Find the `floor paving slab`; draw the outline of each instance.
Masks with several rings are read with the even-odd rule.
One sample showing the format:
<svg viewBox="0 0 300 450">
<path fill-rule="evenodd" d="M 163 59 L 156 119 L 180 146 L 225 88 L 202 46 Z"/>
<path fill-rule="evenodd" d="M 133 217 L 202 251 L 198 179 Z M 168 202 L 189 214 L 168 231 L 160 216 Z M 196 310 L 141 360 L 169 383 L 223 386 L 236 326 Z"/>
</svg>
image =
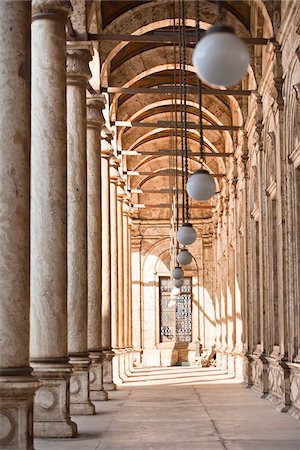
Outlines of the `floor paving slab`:
<svg viewBox="0 0 300 450">
<path fill-rule="evenodd" d="M 72 419 L 78 424 L 79 435 L 72 439 L 35 439 L 35 450 L 203 450 L 300 450 L 300 423 L 289 415 L 276 412 L 273 404 L 260 398 L 252 391 L 244 388 L 239 382 L 214 368 L 205 369 L 192 367 L 188 368 L 171 367 L 171 368 L 136 369 L 118 391 L 109 393 L 109 402 L 95 402 L 97 414 L 93 416 L 73 416 Z"/>
</svg>

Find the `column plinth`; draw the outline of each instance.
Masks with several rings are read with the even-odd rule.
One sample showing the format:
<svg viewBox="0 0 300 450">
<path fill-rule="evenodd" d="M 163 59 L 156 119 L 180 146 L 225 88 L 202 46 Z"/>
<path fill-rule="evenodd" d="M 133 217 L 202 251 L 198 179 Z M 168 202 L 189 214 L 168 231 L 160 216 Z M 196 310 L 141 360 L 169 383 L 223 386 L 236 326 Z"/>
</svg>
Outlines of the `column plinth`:
<svg viewBox="0 0 300 450">
<path fill-rule="evenodd" d="M 86 84 L 91 75 L 88 62 L 92 59 L 93 50 L 90 44 L 79 44 L 71 41 L 67 46 L 67 192 L 67 205 L 68 215 L 67 219 L 68 257 L 68 352 L 70 356 L 70 362 L 73 367 L 70 383 L 70 414 L 95 414 L 95 409 L 89 398 L 89 368 L 90 362 L 88 358 L 87 341 L 87 208 L 87 169 L 86 146 Z"/>
<path fill-rule="evenodd" d="M 88 347 L 92 364 L 90 371 L 90 396 L 91 400 L 107 400 L 107 393 L 103 391 L 103 365 L 104 357 L 101 353 L 102 349 L 102 332 L 101 279 L 101 211 L 100 207 L 101 199 L 101 130 L 104 123 L 104 119 L 102 111 L 105 105 L 105 96 L 96 94 L 87 98 L 87 223 L 88 237 L 87 241 L 88 255 L 87 265 L 88 269 Z"/>
<path fill-rule="evenodd" d="M 89 355 L 91 362 L 89 382 L 90 384 L 90 396 L 91 400 L 98 400 L 102 401 L 108 400 L 108 395 L 106 391 L 103 387 L 103 366 L 105 355 L 101 352 L 96 352 L 90 351 Z"/>
<path fill-rule="evenodd" d="M 89 370 L 91 363 L 90 359 L 87 353 L 86 355 L 78 356 L 79 355 L 74 356 L 70 355 L 70 359 L 69 361 L 73 368 L 71 376 L 70 385 L 70 411 L 71 415 L 91 415 L 95 414 L 95 406 L 91 403 L 90 399 L 89 384 L 89 377 L 90 375 Z"/>
<path fill-rule="evenodd" d="M 32 364 L 35 373 L 42 383 L 35 396 L 34 421 L 34 431 L 37 436 L 50 437 L 70 437 L 75 435 L 77 431 L 76 424 L 71 421 L 69 408 L 70 398 L 70 376 L 72 368 L 68 363 L 67 334 L 67 162 L 66 158 L 67 144 L 66 115 L 66 43 L 65 26 L 68 15 L 71 11 L 71 3 L 67 1 L 55 1 L 33 0 L 32 5 L 33 16 L 32 29 L 32 136 L 31 159 L 31 324 L 30 345 Z"/>
</svg>

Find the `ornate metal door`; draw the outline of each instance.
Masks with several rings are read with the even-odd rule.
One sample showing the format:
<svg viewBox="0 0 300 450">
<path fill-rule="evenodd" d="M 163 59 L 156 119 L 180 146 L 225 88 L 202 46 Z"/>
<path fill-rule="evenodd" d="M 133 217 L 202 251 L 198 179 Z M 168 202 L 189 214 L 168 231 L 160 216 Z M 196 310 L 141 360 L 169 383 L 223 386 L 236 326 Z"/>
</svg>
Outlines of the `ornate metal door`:
<svg viewBox="0 0 300 450">
<path fill-rule="evenodd" d="M 177 295 L 175 299 L 171 299 L 171 282 L 170 278 L 164 277 L 160 277 L 160 281 L 159 285 L 160 291 L 160 341 L 165 342 L 188 343 L 192 341 L 192 301 L 191 278 L 185 278 L 179 295 Z"/>
</svg>

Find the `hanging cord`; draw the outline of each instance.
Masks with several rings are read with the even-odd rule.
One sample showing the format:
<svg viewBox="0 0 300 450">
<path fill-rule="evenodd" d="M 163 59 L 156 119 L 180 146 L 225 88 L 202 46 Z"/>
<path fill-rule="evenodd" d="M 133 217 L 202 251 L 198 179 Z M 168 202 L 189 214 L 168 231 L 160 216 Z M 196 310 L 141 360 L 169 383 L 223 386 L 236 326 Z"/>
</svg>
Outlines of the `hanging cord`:
<svg viewBox="0 0 300 450">
<path fill-rule="evenodd" d="M 185 16 L 185 8 L 183 0 L 182 2 L 182 9 L 183 31 L 182 33 L 183 37 L 182 45 L 183 49 L 183 77 L 184 99 L 184 144 L 185 166 L 185 189 L 188 181 L 188 155 L 187 132 L 187 72 L 186 39 Z M 188 223 L 189 219 L 189 196 L 185 195 L 186 220 Z"/>
<path fill-rule="evenodd" d="M 173 135 L 175 143 L 175 192 L 176 214 L 176 233 L 179 228 L 179 195 L 178 188 L 179 190 L 178 181 L 178 134 L 177 136 L 178 130 L 177 107 L 177 63 L 176 46 L 176 42 L 174 41 L 173 49 L 174 71 L 174 78 L 173 82 L 174 86 L 174 97 L 175 101 L 174 105 L 175 123 L 175 132 Z M 177 1 L 173 0 L 173 31 L 175 36 L 176 30 L 176 2 Z M 176 238 L 176 247 L 178 252 L 179 247 L 179 243 Z"/>
<path fill-rule="evenodd" d="M 202 98 L 202 83 L 201 79 L 197 76 L 198 97 L 199 109 L 199 124 L 200 146 L 200 161 L 201 167 L 203 167 L 204 161 L 204 155 L 203 157 L 204 149 L 203 124 Z M 199 0 L 195 0 L 196 12 L 196 41 L 198 42 L 200 38 L 200 9 Z"/>
<path fill-rule="evenodd" d="M 181 170 L 182 170 L 181 174 L 182 202 L 182 223 L 185 223 L 185 189 L 184 166 L 184 144 L 183 127 L 182 125 L 184 120 L 183 105 L 183 51 L 182 53 L 183 47 L 182 43 L 183 39 L 182 33 L 183 35 L 182 18 L 182 12 L 183 0 L 179 0 L 179 20 L 178 24 L 179 32 L 179 38 L 180 70 L 179 74 L 180 74 L 179 80 L 180 86 L 180 117 L 181 125 L 180 129 L 181 141 Z"/>
</svg>

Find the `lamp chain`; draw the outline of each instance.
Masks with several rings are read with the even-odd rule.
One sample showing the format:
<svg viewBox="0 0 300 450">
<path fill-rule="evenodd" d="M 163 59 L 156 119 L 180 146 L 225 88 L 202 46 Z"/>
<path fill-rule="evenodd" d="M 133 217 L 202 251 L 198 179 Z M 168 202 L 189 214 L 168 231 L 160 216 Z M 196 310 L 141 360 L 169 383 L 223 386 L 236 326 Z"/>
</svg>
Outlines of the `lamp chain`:
<svg viewBox="0 0 300 450">
<path fill-rule="evenodd" d="M 198 95 L 199 111 L 199 124 L 200 146 L 200 162 L 201 166 L 203 166 L 204 160 L 204 147 L 203 126 L 203 121 L 202 100 L 202 83 L 201 79 L 197 76 Z M 200 37 L 200 9 L 199 0 L 195 0 L 196 12 L 196 40 L 199 41 Z"/>
</svg>

